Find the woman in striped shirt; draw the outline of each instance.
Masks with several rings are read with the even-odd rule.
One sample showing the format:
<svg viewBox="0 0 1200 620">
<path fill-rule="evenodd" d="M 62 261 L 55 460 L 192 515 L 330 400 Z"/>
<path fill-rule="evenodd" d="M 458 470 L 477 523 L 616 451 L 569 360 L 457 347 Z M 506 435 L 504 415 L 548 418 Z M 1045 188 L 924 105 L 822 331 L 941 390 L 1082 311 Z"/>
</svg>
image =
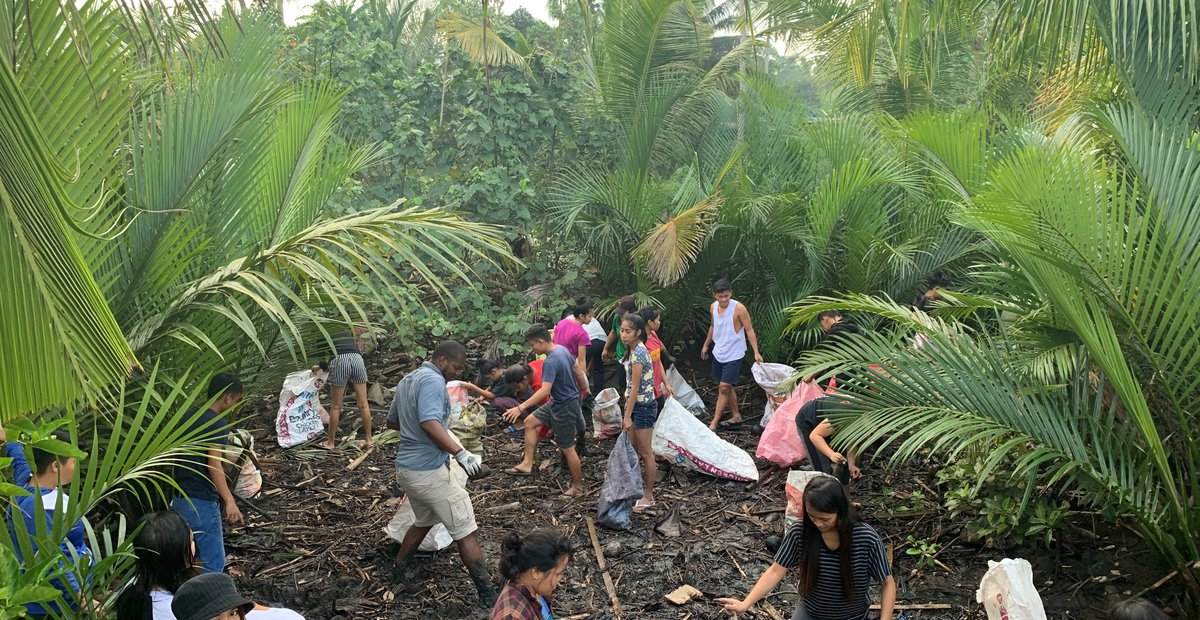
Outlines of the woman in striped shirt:
<svg viewBox="0 0 1200 620">
<path fill-rule="evenodd" d="M 892 620 L 895 602 L 896 586 L 887 561 L 882 540 L 873 528 L 859 521 L 840 482 L 830 477 L 818 477 L 809 482 L 804 492 L 804 516 L 788 530 L 771 566 L 765 571 L 749 594 L 743 599 L 721 598 L 716 601 L 727 610 L 736 613 L 745 612 L 775 588 L 786 576 L 788 569 L 798 568 L 801 574 L 800 599 L 792 620 L 863 620 L 867 618 L 869 607 L 868 588 L 872 582 L 883 582 L 880 620 Z"/>
</svg>

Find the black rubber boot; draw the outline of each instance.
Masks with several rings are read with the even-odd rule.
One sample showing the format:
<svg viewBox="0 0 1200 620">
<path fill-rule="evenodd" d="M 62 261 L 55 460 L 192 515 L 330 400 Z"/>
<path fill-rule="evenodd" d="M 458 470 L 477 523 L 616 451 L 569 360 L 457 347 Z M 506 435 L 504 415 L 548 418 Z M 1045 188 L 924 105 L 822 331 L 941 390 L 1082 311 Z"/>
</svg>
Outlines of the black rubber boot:
<svg viewBox="0 0 1200 620">
<path fill-rule="evenodd" d="M 495 606 L 498 596 L 495 587 L 489 582 L 485 581 L 483 582 L 477 582 L 476 585 L 479 597 L 479 603 L 481 608 L 490 610 Z"/>
<path fill-rule="evenodd" d="M 390 581 L 393 587 L 393 592 L 398 593 L 403 592 L 410 595 L 418 593 L 421 589 L 420 585 L 417 581 L 417 568 L 409 558 L 401 562 L 393 564 L 390 573 Z"/>
</svg>

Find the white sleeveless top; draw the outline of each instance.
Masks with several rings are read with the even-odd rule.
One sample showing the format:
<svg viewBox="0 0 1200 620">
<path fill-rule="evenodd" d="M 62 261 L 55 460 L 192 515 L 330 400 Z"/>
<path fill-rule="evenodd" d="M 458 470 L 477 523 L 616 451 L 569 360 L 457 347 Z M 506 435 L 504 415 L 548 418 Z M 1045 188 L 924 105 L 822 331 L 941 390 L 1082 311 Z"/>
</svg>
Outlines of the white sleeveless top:
<svg viewBox="0 0 1200 620">
<path fill-rule="evenodd" d="M 739 302 L 731 299 L 729 305 L 723 313 L 719 312 L 718 302 L 713 302 L 710 307 L 713 324 L 713 342 L 712 355 L 719 362 L 723 363 L 730 362 L 744 358 L 747 346 L 744 330 L 735 330 L 734 325 L 735 310 Z"/>
</svg>

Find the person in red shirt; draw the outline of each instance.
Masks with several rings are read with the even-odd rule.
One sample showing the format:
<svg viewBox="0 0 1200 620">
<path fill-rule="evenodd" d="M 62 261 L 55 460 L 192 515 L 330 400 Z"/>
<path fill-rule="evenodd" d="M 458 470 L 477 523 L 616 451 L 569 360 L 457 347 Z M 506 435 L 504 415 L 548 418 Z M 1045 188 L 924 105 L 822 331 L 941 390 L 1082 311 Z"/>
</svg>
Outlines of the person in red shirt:
<svg viewBox="0 0 1200 620">
<path fill-rule="evenodd" d="M 645 344 L 650 353 L 653 370 L 653 380 L 654 394 L 660 412 L 664 407 L 667 396 L 674 397 L 674 393 L 666 377 L 664 363 L 664 357 L 667 353 L 663 343 L 656 333 L 661 326 L 661 312 L 655 307 L 644 307 L 638 311 L 638 315 L 645 321 L 649 333 Z"/>
</svg>

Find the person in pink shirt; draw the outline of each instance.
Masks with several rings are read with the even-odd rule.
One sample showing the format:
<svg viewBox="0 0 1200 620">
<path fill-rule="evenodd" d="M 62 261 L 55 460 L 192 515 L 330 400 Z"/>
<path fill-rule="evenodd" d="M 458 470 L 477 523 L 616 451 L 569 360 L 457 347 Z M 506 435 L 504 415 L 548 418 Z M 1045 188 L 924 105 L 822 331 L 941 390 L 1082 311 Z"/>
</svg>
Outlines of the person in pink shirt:
<svg viewBox="0 0 1200 620">
<path fill-rule="evenodd" d="M 592 305 L 583 297 L 576 299 L 574 304 L 566 310 L 566 315 L 556 325 L 553 332 L 553 344 L 563 346 L 575 357 L 581 372 L 586 375 L 586 362 L 587 348 L 591 343 L 591 339 L 584 325 L 592 321 Z M 587 391 L 587 386 L 580 386 L 583 391 Z"/>
<path fill-rule="evenodd" d="M 666 377 L 663 358 L 666 353 L 665 347 L 656 332 L 661 326 L 661 312 L 655 307 L 644 307 L 637 312 L 645 322 L 649 333 L 645 344 L 650 354 L 653 371 L 653 386 L 655 398 L 661 411 L 668 396 L 674 397 L 674 393 Z"/>
</svg>

